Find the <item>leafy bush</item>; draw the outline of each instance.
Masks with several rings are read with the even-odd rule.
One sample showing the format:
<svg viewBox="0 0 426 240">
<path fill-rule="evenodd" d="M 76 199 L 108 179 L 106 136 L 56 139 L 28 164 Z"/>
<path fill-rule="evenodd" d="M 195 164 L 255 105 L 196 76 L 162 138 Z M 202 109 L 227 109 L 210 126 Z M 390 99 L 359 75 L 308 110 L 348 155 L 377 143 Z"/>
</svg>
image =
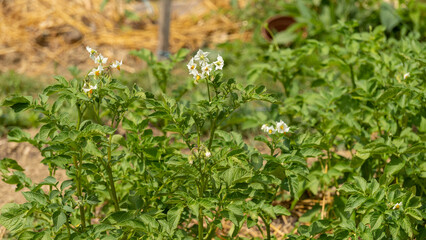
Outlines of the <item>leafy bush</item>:
<svg viewBox="0 0 426 240">
<path fill-rule="evenodd" d="M 309 145 L 315 150 L 311 155 L 319 160 L 313 164 L 303 188 L 316 195 L 320 194 L 323 198 L 322 209 L 316 209 L 317 216 L 321 213 L 321 220 L 315 222 L 316 217 L 311 218 L 313 226 L 299 228 L 300 238 L 314 236 L 333 228 L 333 237 L 338 239 L 351 233 L 366 239 L 379 239 L 384 238 L 403 239 L 417 237 L 425 217 L 418 212 L 425 193 L 424 182 L 426 170 L 424 162 L 426 150 L 424 140 L 426 131 L 425 92 L 425 44 L 417 40 L 419 36 L 414 33 L 398 41 L 385 36 L 385 27 L 379 26 L 369 32 L 355 32 L 356 23 L 334 25 L 341 43 L 331 45 L 326 42 L 307 40 L 304 46 L 294 49 L 278 49 L 272 48 L 261 57 L 262 61 L 253 65 L 248 75 L 254 82 L 256 78 L 265 77 L 278 82 L 285 89 L 283 95 L 283 105 L 280 109 L 280 115 L 289 120 L 290 125 L 300 126 L 300 134 L 316 139 Z M 330 198 L 330 187 L 340 188 L 341 184 L 354 178 L 358 181 L 371 181 L 372 187 L 381 189 L 388 194 L 392 191 L 404 192 L 406 198 L 401 198 L 403 209 L 414 208 L 412 215 L 397 215 L 383 206 L 397 203 L 393 197 L 386 198 L 380 197 L 384 204 L 369 204 L 366 209 L 359 209 L 362 203 L 369 200 L 358 194 L 351 196 L 338 196 L 334 203 L 325 208 L 325 198 Z M 380 215 L 369 216 L 371 210 L 379 206 L 383 213 L 380 218 L 396 217 L 384 227 L 375 224 Z M 347 222 L 354 209 L 360 212 L 360 219 L 351 219 L 350 229 Z M 346 182 L 342 191 L 354 195 L 356 191 L 344 191 L 349 186 Z M 375 193 L 366 193 L 364 186 L 362 193 L 371 198 Z M 328 212 L 332 219 L 324 219 Z M 418 199 L 411 205 L 410 198 Z M 329 221 L 336 218 L 336 222 Z"/>
<path fill-rule="evenodd" d="M 30 143 L 39 149 L 51 174 L 41 183 L 34 183 L 24 175 L 23 170 L 14 159 L 2 159 L 1 169 L 4 182 L 16 185 L 17 189 L 29 188 L 23 194 L 28 202 L 24 204 L 8 204 L 2 210 L 0 221 L 15 237 L 36 239 L 49 238 L 61 239 L 90 238 L 135 238 L 152 239 L 165 238 L 178 239 L 198 236 L 199 239 L 212 238 L 224 219 L 231 221 L 234 227 L 228 234 L 235 237 L 245 222 L 250 227 L 266 224 L 266 237 L 272 237 L 269 225 L 277 215 L 290 215 L 289 211 L 280 205 L 272 206 L 280 188 L 286 189 L 294 196 L 301 180 L 307 173 L 306 163 L 302 154 L 302 146 L 294 142 L 292 135 L 283 135 L 289 129 L 278 130 L 269 141 L 265 136 L 259 139 L 271 146 L 271 155 L 265 155 L 245 143 L 240 133 L 221 130 L 222 124 L 241 106 L 252 101 L 275 101 L 262 86 L 249 85 L 244 87 L 231 79 L 225 80 L 221 72 L 224 62 L 220 56 L 210 65 L 206 52 L 200 51 L 187 65 L 197 84 L 206 87 L 208 96 L 199 102 L 177 101 L 162 93 L 158 97 L 137 87 L 129 88 L 123 85 L 112 77 L 112 69 L 120 69 L 121 61 L 108 65 L 104 57 L 88 47 L 90 55 L 98 66 L 91 71 L 82 82 L 76 79 L 68 81 L 62 77 L 56 77 L 57 83 L 46 88 L 38 98 L 16 96 L 6 99 L 3 104 L 18 112 L 30 109 L 40 113 L 43 125 L 37 135 L 33 138 L 19 128 L 11 130 L 8 137 L 10 141 Z M 60 183 L 54 177 L 57 169 L 65 169 L 69 179 Z M 164 134 L 155 135 L 150 123 L 163 121 L 161 130 Z M 77 115 L 69 114 L 68 107 L 74 108 Z M 59 96 L 50 103 L 50 95 Z M 282 121 L 277 126 L 284 126 Z"/>
</svg>

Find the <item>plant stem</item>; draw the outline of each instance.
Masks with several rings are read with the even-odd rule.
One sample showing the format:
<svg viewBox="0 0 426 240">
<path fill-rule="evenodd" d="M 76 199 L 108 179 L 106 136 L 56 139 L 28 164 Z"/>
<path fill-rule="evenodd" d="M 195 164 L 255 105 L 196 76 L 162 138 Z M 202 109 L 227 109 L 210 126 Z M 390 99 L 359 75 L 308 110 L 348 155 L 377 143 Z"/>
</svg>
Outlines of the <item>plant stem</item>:
<svg viewBox="0 0 426 240">
<path fill-rule="evenodd" d="M 108 154 L 108 160 L 105 166 L 106 166 L 106 169 L 108 176 L 110 187 L 110 194 L 112 199 L 114 203 L 114 207 L 116 212 L 120 211 L 119 207 L 118 200 L 114 183 L 113 174 L 112 176 L 111 160 L 112 136 L 114 135 L 110 134 L 109 139 L 109 145 L 107 150 Z M 112 128 L 114 124 L 114 119 L 113 117 Z M 116 125 L 118 126 L 119 121 L 117 121 Z"/>
<path fill-rule="evenodd" d="M 356 87 L 355 78 L 352 64 L 350 64 L 349 67 L 350 68 L 351 80 L 353 89 L 357 88 Z"/>
<path fill-rule="evenodd" d="M 270 240 L 271 238 L 270 229 L 270 225 L 269 220 L 270 222 L 269 216 L 265 219 L 261 214 L 261 219 L 264 221 L 266 229 L 267 235 L 267 240 Z"/>
<path fill-rule="evenodd" d="M 203 223 L 203 219 L 202 206 L 199 206 L 198 219 L 198 238 L 199 240 L 203 240 L 203 230 L 204 232 Z M 199 191 L 199 196 L 200 200 L 203 196 L 204 186 L 203 176 L 201 174 L 200 179 L 200 184 L 198 189 Z"/>
<path fill-rule="evenodd" d="M 212 122 L 210 133 L 210 137 L 208 146 L 209 152 L 211 148 L 211 146 L 213 141 L 216 128 L 217 116 L 216 117 Z"/>
<path fill-rule="evenodd" d="M 202 208 L 200 205 L 199 209 L 198 220 L 198 238 L 199 240 L 203 240 L 203 221 Z"/>
<path fill-rule="evenodd" d="M 86 227 L 85 218 L 85 211 L 82 196 L 81 177 L 81 165 L 82 161 L 81 159 L 81 155 L 80 153 L 78 161 L 76 156 L 74 155 L 73 157 L 74 165 L 77 170 L 76 183 L 77 181 L 77 194 L 78 198 L 81 202 L 81 205 L 79 206 L 80 214 L 80 218 L 81 224 L 83 231 L 84 231 Z M 76 128 L 79 130 L 81 122 L 82 115 L 79 104 L 77 104 L 78 120 Z"/>
<path fill-rule="evenodd" d="M 209 103 L 211 103 L 210 91 L 209 90 L 209 85 L 208 81 L 210 80 L 206 79 L 207 90 L 208 94 Z"/>
</svg>

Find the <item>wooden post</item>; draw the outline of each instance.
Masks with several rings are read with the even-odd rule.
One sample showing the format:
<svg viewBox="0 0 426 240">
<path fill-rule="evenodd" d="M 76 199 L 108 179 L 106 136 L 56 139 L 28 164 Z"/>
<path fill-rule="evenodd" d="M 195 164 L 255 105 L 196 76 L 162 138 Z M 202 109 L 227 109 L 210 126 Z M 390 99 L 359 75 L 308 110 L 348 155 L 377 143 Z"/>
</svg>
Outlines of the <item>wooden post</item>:
<svg viewBox="0 0 426 240">
<path fill-rule="evenodd" d="M 159 22 L 159 37 L 158 35 L 159 42 L 157 52 L 157 54 L 160 59 L 163 58 L 167 58 L 169 55 L 169 44 L 170 24 L 171 2 L 171 0 L 161 0 L 160 4 L 159 13 L 160 11 Z"/>
</svg>

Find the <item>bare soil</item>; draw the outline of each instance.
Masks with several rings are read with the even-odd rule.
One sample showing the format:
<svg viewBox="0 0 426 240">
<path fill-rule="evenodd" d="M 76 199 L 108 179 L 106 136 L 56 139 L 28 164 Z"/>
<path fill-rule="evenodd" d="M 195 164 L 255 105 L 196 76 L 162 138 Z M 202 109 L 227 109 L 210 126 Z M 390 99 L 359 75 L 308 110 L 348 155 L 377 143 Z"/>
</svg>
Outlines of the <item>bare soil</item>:
<svg viewBox="0 0 426 240">
<path fill-rule="evenodd" d="M 25 173 L 34 183 L 38 183 L 43 181 L 49 174 L 48 167 L 42 164 L 41 161 L 43 159 L 39 152 L 37 148 L 28 143 L 22 143 L 8 142 L 7 138 L 0 138 L 0 159 L 6 158 L 10 158 L 16 160 L 21 167 L 25 169 Z M 21 192 L 15 192 L 15 185 L 10 185 L 0 180 L 0 209 L 4 204 L 13 202 L 16 203 L 23 203 L 26 201 Z M 62 181 L 66 179 L 65 171 L 58 171 L 55 176 L 58 181 Z M 34 135 L 39 130 L 35 129 L 30 129 L 25 131 L 32 133 L 30 135 Z M 28 190 L 29 189 L 24 189 L 20 191 Z"/>
</svg>

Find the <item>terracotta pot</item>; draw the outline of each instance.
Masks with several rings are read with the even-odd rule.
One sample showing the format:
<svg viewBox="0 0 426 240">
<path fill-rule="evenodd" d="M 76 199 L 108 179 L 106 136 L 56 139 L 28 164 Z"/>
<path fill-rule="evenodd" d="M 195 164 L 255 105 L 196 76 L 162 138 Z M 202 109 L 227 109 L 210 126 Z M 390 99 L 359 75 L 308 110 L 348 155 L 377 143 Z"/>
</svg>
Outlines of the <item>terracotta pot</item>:
<svg viewBox="0 0 426 240">
<path fill-rule="evenodd" d="M 275 16 L 270 18 L 266 21 L 269 31 L 264 27 L 262 27 L 261 32 L 263 37 L 268 41 L 272 41 L 273 38 L 270 32 L 274 34 L 285 30 L 290 26 L 295 23 L 296 23 L 296 21 L 293 17 L 287 16 Z"/>
</svg>

